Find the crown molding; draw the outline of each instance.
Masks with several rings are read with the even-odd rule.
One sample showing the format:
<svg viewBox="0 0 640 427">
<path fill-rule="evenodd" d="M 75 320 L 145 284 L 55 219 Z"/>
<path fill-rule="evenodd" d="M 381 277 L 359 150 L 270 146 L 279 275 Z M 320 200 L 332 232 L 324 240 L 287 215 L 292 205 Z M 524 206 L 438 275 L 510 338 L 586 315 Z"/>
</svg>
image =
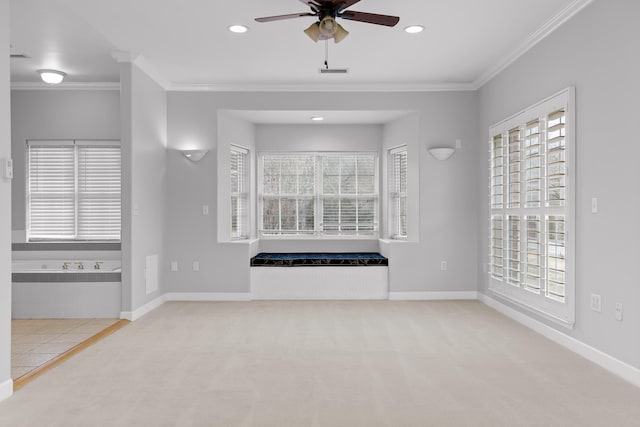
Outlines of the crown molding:
<svg viewBox="0 0 640 427">
<path fill-rule="evenodd" d="M 11 82 L 11 90 L 49 90 L 53 91 L 66 90 L 75 90 L 80 91 L 85 90 L 89 91 L 90 90 L 96 91 L 97 90 L 107 91 L 114 90 L 120 90 L 120 82 L 64 82 L 57 85 L 52 85 L 41 82 Z"/>
<path fill-rule="evenodd" d="M 582 10 L 595 0 L 575 0 L 532 34 L 514 50 L 503 58 L 490 68 L 474 81 L 472 85 L 475 89 L 479 89 L 517 60 L 519 58 Z"/>
<path fill-rule="evenodd" d="M 177 92 L 433 92 L 456 91 L 472 91 L 477 89 L 472 84 L 466 83 L 445 83 L 439 84 L 419 83 L 411 84 L 391 83 L 369 84 L 333 84 L 311 83 L 294 84 L 264 83 L 253 84 L 231 83 L 205 84 L 174 83 L 169 86 L 168 91 Z"/>
<path fill-rule="evenodd" d="M 127 52 L 117 51 L 112 53 L 112 57 L 119 63 L 130 63 L 135 65 L 166 91 L 171 86 L 171 82 L 163 77 L 161 73 L 143 56 L 138 54 Z"/>
</svg>

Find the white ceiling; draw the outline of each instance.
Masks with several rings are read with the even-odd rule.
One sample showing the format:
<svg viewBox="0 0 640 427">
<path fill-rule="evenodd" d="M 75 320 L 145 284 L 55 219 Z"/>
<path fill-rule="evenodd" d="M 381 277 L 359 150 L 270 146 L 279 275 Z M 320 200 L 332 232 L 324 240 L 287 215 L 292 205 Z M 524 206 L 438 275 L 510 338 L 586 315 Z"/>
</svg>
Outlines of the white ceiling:
<svg viewBox="0 0 640 427">
<path fill-rule="evenodd" d="M 252 19 L 257 17 L 309 11 L 305 5 L 296 0 L 11 0 L 11 33 L 12 53 L 25 53 L 30 59 L 11 59 L 11 77 L 14 84 L 36 84 L 39 79 L 35 71 L 40 68 L 58 68 L 69 75 L 64 82 L 76 84 L 119 82 L 118 65 L 113 56 L 115 51 L 138 55 L 141 66 L 168 89 L 197 90 L 267 89 L 316 90 L 330 89 L 369 90 L 383 89 L 410 90 L 449 88 L 472 89 L 478 86 L 589 2 L 584 0 L 362 0 L 350 9 L 361 11 L 401 16 L 400 23 L 393 28 L 343 20 L 339 21 L 351 34 L 341 44 L 329 44 L 329 66 L 350 68 L 348 75 L 320 75 L 318 71 L 324 61 L 325 51 L 324 42 L 314 44 L 302 31 L 315 20 L 310 17 L 267 23 L 257 23 Z M 250 31 L 240 35 L 229 32 L 226 27 L 237 23 L 249 25 Z M 406 34 L 402 29 L 413 23 L 427 27 L 423 33 L 415 35 Z"/>
</svg>

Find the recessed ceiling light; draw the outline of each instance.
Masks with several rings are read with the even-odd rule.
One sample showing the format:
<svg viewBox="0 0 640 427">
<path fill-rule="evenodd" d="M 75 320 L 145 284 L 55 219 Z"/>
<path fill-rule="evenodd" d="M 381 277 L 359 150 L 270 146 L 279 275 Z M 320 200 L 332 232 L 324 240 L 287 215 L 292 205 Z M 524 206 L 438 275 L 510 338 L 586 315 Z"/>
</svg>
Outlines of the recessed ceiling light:
<svg viewBox="0 0 640 427">
<path fill-rule="evenodd" d="M 311 120 L 314 121 L 323 121 L 324 119 L 324 117 L 318 116 L 314 116 L 316 117 L 311 117 Z"/>
<path fill-rule="evenodd" d="M 230 31 L 236 33 L 243 33 L 247 32 L 249 28 L 247 26 L 241 25 L 232 25 L 228 28 L 229 30 Z"/>
<path fill-rule="evenodd" d="M 420 25 L 412 25 L 405 28 L 404 31 L 410 34 L 416 34 L 422 32 L 424 29 L 424 27 Z"/>
</svg>

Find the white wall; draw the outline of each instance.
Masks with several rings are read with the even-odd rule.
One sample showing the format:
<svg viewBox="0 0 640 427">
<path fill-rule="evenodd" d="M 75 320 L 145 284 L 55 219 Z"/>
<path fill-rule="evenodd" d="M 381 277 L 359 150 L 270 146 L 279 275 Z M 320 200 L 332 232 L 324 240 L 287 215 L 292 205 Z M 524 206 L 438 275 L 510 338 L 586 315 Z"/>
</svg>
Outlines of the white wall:
<svg viewBox="0 0 640 427">
<path fill-rule="evenodd" d="M 125 61 L 121 66 L 121 121 L 123 160 L 123 190 L 122 261 L 123 311 L 127 313 L 132 312 L 167 291 L 162 281 L 165 271 L 164 267 L 165 209 L 166 169 L 167 113 L 166 92 L 134 64 Z M 147 256 L 158 256 L 160 282 L 156 291 L 147 292 L 145 278 L 152 274 L 145 272 Z"/>
<path fill-rule="evenodd" d="M 0 401 L 12 394 L 13 390 L 11 375 L 11 253 L 11 182 L 0 177 Z M 0 159 L 6 159 L 11 157 L 10 89 L 9 39 L 9 2 L 0 2 Z"/>
<path fill-rule="evenodd" d="M 483 267 L 488 261 L 488 237 L 488 163 L 487 144 L 489 126 L 570 85 L 576 86 L 576 149 L 577 153 L 576 244 L 576 321 L 573 331 L 561 330 L 583 342 L 636 367 L 640 367 L 640 288 L 636 266 L 640 257 L 640 198 L 638 190 L 640 171 L 637 164 L 640 153 L 637 134 L 640 92 L 640 24 L 640 2 L 627 0 L 612 0 L 594 2 L 515 62 L 480 90 L 480 118 L 478 134 L 482 136 L 477 164 L 481 171 L 475 189 L 482 197 L 480 203 L 478 261 L 481 292 L 487 293 L 488 279 Z M 590 293 L 600 294 L 602 298 L 602 313 L 590 311 Z M 614 319 L 615 302 L 624 303 L 624 320 L 619 322 Z M 599 214 L 591 214 L 591 197 L 599 197 Z"/>
<path fill-rule="evenodd" d="M 26 141 L 30 139 L 107 139 L 120 140 L 119 103 L 119 92 L 111 90 L 104 91 L 57 90 L 13 90 L 11 96 L 11 130 L 12 152 L 15 170 L 12 188 L 13 206 L 12 229 L 23 236 L 23 242 L 26 218 L 25 207 L 26 177 Z"/>
<path fill-rule="evenodd" d="M 413 261 L 404 274 L 409 280 L 393 291 L 475 291 L 477 287 L 477 233 L 478 197 L 476 183 L 479 171 L 477 160 L 484 152 L 484 147 L 475 142 L 477 127 L 477 94 L 472 92 L 424 93 L 199 93 L 169 92 L 168 97 L 168 142 L 169 146 L 168 173 L 168 219 L 167 260 L 179 261 L 180 271 L 169 274 L 170 290 L 176 292 L 247 292 L 250 284 L 237 277 L 236 272 L 228 267 L 232 254 L 227 245 L 217 243 L 216 231 L 218 224 L 216 216 L 204 217 L 201 212 L 201 204 L 215 206 L 218 196 L 216 159 L 212 158 L 218 144 L 219 110 L 284 111 L 296 110 L 311 111 L 332 111 L 338 104 L 341 111 L 415 111 L 417 115 L 418 152 L 420 168 L 420 243 L 408 250 Z M 455 139 L 462 139 L 464 147 L 447 162 L 439 162 L 427 156 L 426 147 L 445 143 L 454 144 Z M 190 142 L 212 151 L 200 163 L 192 164 L 177 152 Z M 260 125 L 256 130 L 256 144 L 259 151 L 261 135 L 282 133 L 280 128 Z M 288 244 L 269 242 L 269 248 L 287 250 Z M 201 272 L 191 272 L 191 262 L 200 260 Z M 440 260 L 448 260 L 449 270 L 440 272 Z M 377 144 L 381 144 L 383 131 L 378 127 Z M 318 247 L 316 242 L 297 244 L 306 247 Z M 307 139 L 314 137 L 312 132 L 306 134 Z"/>
</svg>

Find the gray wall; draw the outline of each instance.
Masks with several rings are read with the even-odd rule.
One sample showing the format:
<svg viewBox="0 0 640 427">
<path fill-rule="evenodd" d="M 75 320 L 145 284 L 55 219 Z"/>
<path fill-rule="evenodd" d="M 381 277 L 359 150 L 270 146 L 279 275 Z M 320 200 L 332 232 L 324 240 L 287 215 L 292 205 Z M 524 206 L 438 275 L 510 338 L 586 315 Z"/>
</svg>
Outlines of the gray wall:
<svg viewBox="0 0 640 427">
<path fill-rule="evenodd" d="M 120 139 L 119 104 L 119 91 L 37 90 L 14 91 L 11 96 L 12 122 L 11 128 L 12 154 L 15 170 L 12 188 L 13 203 L 12 214 L 12 230 L 25 230 L 26 152 L 26 141 L 30 139 Z"/>
<path fill-rule="evenodd" d="M 11 349 L 11 204 L 11 182 L 0 177 L 0 401 L 12 393 L 10 357 Z M 10 93 L 9 87 L 10 77 L 9 66 L 9 2 L 0 2 L 0 159 L 11 158 Z"/>
<path fill-rule="evenodd" d="M 165 219 L 165 192 L 166 184 L 167 99 L 165 91 L 134 64 L 127 62 L 121 64 L 121 105 L 120 109 L 123 155 L 123 192 L 122 273 L 123 312 L 134 311 L 166 291 L 162 281 L 164 260 Z M 148 293 L 145 280 L 146 256 L 158 255 L 159 277 L 158 290 Z"/>
<path fill-rule="evenodd" d="M 488 178 L 487 145 L 489 126 L 570 85 L 576 86 L 577 141 L 576 232 L 576 320 L 574 331 L 561 330 L 590 345 L 636 367 L 640 367 L 640 289 L 636 267 L 640 256 L 640 197 L 638 192 L 640 147 L 637 128 L 640 93 L 640 24 L 640 2 L 628 0 L 611 0 L 594 2 L 519 59 L 480 90 L 480 137 L 477 163 L 482 172 L 475 188 L 481 197 L 477 228 L 480 234 L 478 240 L 480 291 L 487 293 L 488 279 L 483 267 L 488 261 L 488 199 L 487 192 Z M 602 295 L 602 313 L 590 311 L 590 293 Z M 619 322 L 614 319 L 615 302 L 624 303 L 624 320 Z M 599 197 L 599 214 L 591 214 L 591 197 Z"/>
<path fill-rule="evenodd" d="M 475 142 L 477 127 L 477 94 L 473 92 L 423 93 L 192 93 L 170 92 L 168 96 L 168 144 L 169 148 L 167 196 L 168 200 L 167 259 L 180 261 L 180 271 L 169 274 L 170 290 L 177 292 L 247 292 L 248 284 L 238 280 L 229 264 L 233 251 L 228 244 L 218 244 L 216 234 L 217 218 L 201 216 L 201 205 L 215 206 L 218 191 L 215 153 L 218 142 L 218 110 L 287 111 L 335 110 L 338 105 L 342 111 L 417 111 L 418 137 L 416 152 L 419 157 L 420 195 L 420 242 L 400 254 L 408 260 L 404 275 L 411 280 L 395 291 L 475 291 L 477 287 L 477 256 L 476 231 L 479 205 L 477 190 L 478 158 L 484 156 L 485 148 Z M 426 154 L 426 147 L 445 143 L 454 144 L 455 139 L 463 139 L 463 148 L 447 162 L 437 162 Z M 197 164 L 187 162 L 177 150 L 188 148 L 187 143 L 211 150 L 210 154 Z M 449 261 L 449 271 L 440 272 L 440 259 Z M 191 263 L 200 260 L 201 272 L 191 272 Z M 235 249 L 247 258 L 249 250 Z M 268 132 L 267 126 L 255 132 Z M 215 216 L 216 208 L 210 211 Z"/>
</svg>

